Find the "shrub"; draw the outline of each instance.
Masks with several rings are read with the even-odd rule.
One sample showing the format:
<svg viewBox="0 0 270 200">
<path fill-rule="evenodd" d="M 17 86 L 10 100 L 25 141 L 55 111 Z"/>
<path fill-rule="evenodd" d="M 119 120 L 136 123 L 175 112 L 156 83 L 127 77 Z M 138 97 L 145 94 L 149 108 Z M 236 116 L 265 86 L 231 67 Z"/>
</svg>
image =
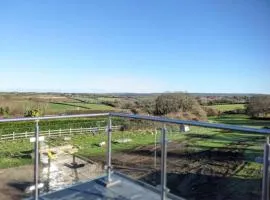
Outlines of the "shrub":
<svg viewBox="0 0 270 200">
<path fill-rule="evenodd" d="M 4 115 L 5 112 L 3 107 L 0 107 L 0 115 Z"/>
<path fill-rule="evenodd" d="M 155 110 L 155 114 L 160 115 L 165 115 L 170 113 L 183 112 L 189 112 L 199 116 L 202 117 L 206 116 L 205 112 L 201 107 L 196 99 L 186 94 L 178 93 L 173 93 L 169 94 L 163 94 L 158 97 L 157 97 L 156 101 Z"/>
<path fill-rule="evenodd" d="M 220 113 L 217 109 L 209 107 L 205 107 L 202 109 L 204 109 L 208 117 L 209 116 L 216 116 L 220 115 Z"/>
<path fill-rule="evenodd" d="M 37 109 L 31 109 L 33 110 L 28 110 L 24 113 L 24 117 L 36 117 L 40 116 L 40 111 Z"/>
<path fill-rule="evenodd" d="M 113 107 L 118 107 L 119 103 L 118 101 L 102 101 L 101 104 L 102 104 Z"/>
<path fill-rule="evenodd" d="M 6 107 L 0 107 L 0 115 L 9 115 L 10 113 L 10 109 L 7 105 Z"/>
<path fill-rule="evenodd" d="M 145 99 L 147 100 L 142 100 L 136 103 L 137 104 L 137 108 L 138 106 L 142 112 L 145 113 L 152 115 L 156 114 L 155 113 L 156 104 L 155 106 L 155 100 L 149 99 Z"/>
</svg>

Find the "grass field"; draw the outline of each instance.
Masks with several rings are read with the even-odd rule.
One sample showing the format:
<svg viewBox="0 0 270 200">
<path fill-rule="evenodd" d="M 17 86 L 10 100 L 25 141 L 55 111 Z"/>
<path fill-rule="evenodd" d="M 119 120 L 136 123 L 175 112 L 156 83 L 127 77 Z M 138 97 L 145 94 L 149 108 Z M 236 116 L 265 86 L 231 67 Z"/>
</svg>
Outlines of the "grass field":
<svg viewBox="0 0 270 200">
<path fill-rule="evenodd" d="M 189 143 L 190 146 L 199 147 L 200 149 L 215 148 L 219 148 L 224 147 L 233 142 L 242 141 L 246 141 L 244 142 L 250 146 L 246 150 L 249 157 L 251 156 L 250 150 L 259 150 L 261 147 L 258 143 L 254 143 L 254 135 L 245 135 L 237 133 L 233 133 L 214 129 L 208 129 L 204 128 L 192 127 L 192 132 L 181 134 L 177 131 L 170 131 L 168 136 L 173 136 L 173 140 Z M 20 152 L 31 150 L 32 146 L 26 139 L 21 141 L 1 142 L 0 145 L 0 157 L 2 158 L 0 162 L 0 167 L 11 167 L 15 162 L 14 166 L 29 163 L 31 158 L 27 163 L 24 158 L 20 160 Z M 95 145 L 102 141 L 106 141 L 106 137 L 104 133 L 93 136 L 86 135 L 74 136 L 71 143 L 81 148 L 79 153 L 85 156 L 100 154 L 105 153 L 103 149 Z M 122 145 L 118 144 L 114 144 L 113 147 L 116 150 L 126 150 L 134 148 L 141 145 L 153 144 L 153 129 L 148 131 L 140 131 L 118 132 L 114 133 L 113 139 L 122 138 L 126 136 L 132 139 L 133 143 Z M 250 120 L 246 115 L 224 115 L 218 118 L 211 118 L 211 120 L 215 122 L 250 126 L 259 128 L 270 125 L 270 121 L 264 120 Z M 81 120 L 67 122 L 70 126 L 85 126 Z M 50 129 L 62 127 L 62 122 L 59 124 L 47 124 Z M 86 126 L 93 126 L 98 122 L 91 122 L 87 122 Z M 56 144 L 60 144 L 62 140 L 52 140 Z M 45 123 L 41 126 L 44 130 Z M 3 130 L 8 128 L 6 126 Z"/>
<path fill-rule="evenodd" d="M 52 115 L 70 113 L 75 114 L 90 111 L 101 112 L 112 111 L 116 108 L 106 105 L 102 104 L 103 101 L 113 101 L 117 98 L 103 97 L 90 97 L 86 98 L 80 97 L 74 96 L 76 97 L 57 95 L 24 95 L 22 94 L 18 95 L 12 94 L 14 95 L 2 95 L 2 97 L 0 93 L 0 107 L 4 108 L 8 107 L 9 112 L 2 115 L 6 118 L 11 117 L 25 116 L 23 115 L 27 110 L 36 109 L 38 108 L 43 115 Z"/>
<path fill-rule="evenodd" d="M 260 120 L 254 119 L 250 119 L 250 117 L 246 115 L 242 114 L 225 114 L 227 115 L 222 115 L 218 117 L 209 117 L 209 120 L 214 121 L 218 123 L 230 124 L 244 126 L 253 127 L 257 128 L 270 127 L 270 120 L 266 120 L 258 119 Z"/>
<path fill-rule="evenodd" d="M 226 104 L 224 105 L 217 105 L 207 106 L 215 109 L 217 109 L 217 110 L 222 112 L 235 110 L 239 109 L 243 109 L 245 108 L 245 104 Z"/>
<path fill-rule="evenodd" d="M 105 111 L 111 111 L 115 109 L 113 107 L 101 104 L 85 103 L 78 102 L 74 102 L 72 103 L 49 103 L 49 108 L 48 106 L 47 112 L 52 113 L 58 113 L 75 110 L 75 111 L 82 110 L 88 110 Z"/>
</svg>

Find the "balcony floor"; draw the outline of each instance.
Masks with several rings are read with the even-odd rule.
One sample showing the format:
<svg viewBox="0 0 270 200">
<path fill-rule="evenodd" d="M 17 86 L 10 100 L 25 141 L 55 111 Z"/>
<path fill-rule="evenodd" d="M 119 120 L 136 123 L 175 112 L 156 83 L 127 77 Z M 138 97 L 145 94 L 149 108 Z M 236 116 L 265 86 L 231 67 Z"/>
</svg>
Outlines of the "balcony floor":
<svg viewBox="0 0 270 200">
<path fill-rule="evenodd" d="M 112 181 L 116 180 L 121 182 L 110 187 L 106 187 L 103 181 L 107 180 L 105 176 L 89 181 L 77 184 L 58 191 L 42 195 L 38 198 L 41 200 L 101 200 L 107 199 L 114 200 L 143 200 L 141 199 L 150 200 L 160 200 L 161 198 L 159 192 L 156 188 L 142 182 L 134 180 L 120 173 L 112 173 Z M 169 194 L 167 199 L 183 199 L 170 194 Z"/>
</svg>

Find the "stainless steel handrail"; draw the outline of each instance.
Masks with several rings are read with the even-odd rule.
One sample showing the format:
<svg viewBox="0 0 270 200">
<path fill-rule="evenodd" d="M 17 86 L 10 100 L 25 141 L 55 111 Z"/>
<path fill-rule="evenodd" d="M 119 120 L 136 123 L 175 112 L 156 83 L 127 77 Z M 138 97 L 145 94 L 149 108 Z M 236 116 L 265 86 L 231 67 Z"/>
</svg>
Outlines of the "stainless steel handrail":
<svg viewBox="0 0 270 200">
<path fill-rule="evenodd" d="M 129 118 L 133 119 L 146 120 L 165 123 L 177 124 L 182 125 L 180 124 L 195 126 L 210 128 L 220 129 L 236 131 L 248 133 L 267 135 L 269 134 L 270 136 L 270 129 L 262 129 L 247 127 L 232 125 L 223 124 L 204 122 L 199 121 L 183 120 L 173 119 L 161 117 L 151 116 L 138 115 L 121 113 L 110 113 L 111 116 L 118 117 Z"/>
<path fill-rule="evenodd" d="M 17 118 L 1 119 L 0 118 L 0 123 L 3 122 L 12 122 L 29 121 L 44 120 L 61 119 L 76 118 L 93 117 L 104 116 L 108 116 L 111 114 L 109 113 L 98 113 L 96 114 L 85 114 L 69 115 L 53 116 L 36 117 L 29 117 Z"/>
<path fill-rule="evenodd" d="M 91 117 L 106 116 L 110 116 L 128 118 L 135 119 L 146 120 L 165 123 L 177 124 L 181 125 L 182 124 L 188 125 L 195 126 L 210 128 L 222 129 L 236 131 L 242 132 L 259 134 L 266 135 L 270 134 L 270 129 L 262 129 L 247 127 L 233 125 L 223 124 L 204 122 L 199 121 L 185 120 L 171 119 L 169 118 L 152 116 L 138 115 L 122 113 L 98 113 L 96 114 L 84 114 L 72 115 L 54 116 L 36 117 L 18 118 L 4 119 L 0 119 L 0 123 L 3 122 L 10 122 L 29 121 L 44 120 L 59 119 L 76 118 Z"/>
</svg>

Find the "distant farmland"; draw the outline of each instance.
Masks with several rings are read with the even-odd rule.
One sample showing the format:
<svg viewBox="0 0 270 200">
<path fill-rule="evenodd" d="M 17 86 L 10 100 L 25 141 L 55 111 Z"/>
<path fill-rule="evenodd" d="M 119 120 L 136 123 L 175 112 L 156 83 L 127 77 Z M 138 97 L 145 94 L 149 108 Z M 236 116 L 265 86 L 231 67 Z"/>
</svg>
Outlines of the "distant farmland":
<svg viewBox="0 0 270 200">
<path fill-rule="evenodd" d="M 245 108 L 245 104 L 227 104 L 223 105 L 217 105 L 207 106 L 215 109 L 217 109 L 219 111 L 223 112 L 235 110 L 239 109 L 243 109 Z"/>
</svg>

